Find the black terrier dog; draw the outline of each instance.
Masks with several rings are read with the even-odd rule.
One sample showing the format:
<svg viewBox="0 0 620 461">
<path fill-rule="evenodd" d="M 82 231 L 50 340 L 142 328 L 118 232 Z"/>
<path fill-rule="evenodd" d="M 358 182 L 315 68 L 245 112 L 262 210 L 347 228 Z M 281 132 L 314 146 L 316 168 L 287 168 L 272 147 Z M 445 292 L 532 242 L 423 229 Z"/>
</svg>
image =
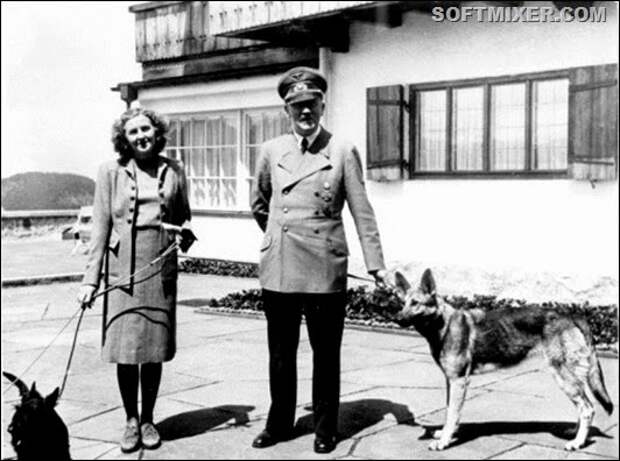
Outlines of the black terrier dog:
<svg viewBox="0 0 620 461">
<path fill-rule="evenodd" d="M 51 459 L 58 460 L 70 460 L 69 443 L 69 435 L 67 427 L 55 410 L 59 392 L 58 386 L 49 396 L 43 398 L 35 388 L 34 382 L 29 390 L 25 383 L 10 373 L 3 372 L 4 376 L 18 388 L 22 399 L 20 404 L 15 405 L 15 413 L 8 428 L 11 438 L 11 443 L 19 460 Z"/>
</svg>

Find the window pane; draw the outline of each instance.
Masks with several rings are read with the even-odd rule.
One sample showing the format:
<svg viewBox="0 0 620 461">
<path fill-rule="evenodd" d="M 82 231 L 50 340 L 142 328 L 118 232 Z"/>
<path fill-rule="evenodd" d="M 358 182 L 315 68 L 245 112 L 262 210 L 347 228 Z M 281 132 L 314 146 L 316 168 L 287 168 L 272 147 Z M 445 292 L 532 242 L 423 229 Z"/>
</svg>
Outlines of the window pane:
<svg viewBox="0 0 620 461">
<path fill-rule="evenodd" d="M 220 148 L 219 151 L 221 171 L 220 172 L 220 176 L 227 177 L 231 177 L 236 176 L 236 168 L 237 164 L 236 153 L 236 148 L 226 147 L 228 148 Z"/>
<path fill-rule="evenodd" d="M 182 146 L 187 147 L 191 146 L 190 133 L 190 122 L 188 121 L 184 121 L 180 123 L 181 127 L 180 138 L 181 143 L 179 144 Z"/>
<path fill-rule="evenodd" d="M 534 156 L 533 165 L 534 169 L 543 170 L 561 170 L 567 168 L 568 124 L 568 79 L 535 82 L 533 86 L 533 125 L 532 140 Z"/>
<path fill-rule="evenodd" d="M 483 127 L 484 119 L 484 95 L 482 86 L 474 88 L 469 88 L 455 89 L 453 95 L 454 133 L 454 160 L 453 169 L 460 171 L 478 171 L 483 169 L 483 139 L 484 131 Z"/>
<path fill-rule="evenodd" d="M 222 129 L 222 145 L 236 145 L 238 136 L 237 117 L 232 115 L 230 116 L 225 116 L 221 117 Z"/>
<path fill-rule="evenodd" d="M 420 147 L 416 164 L 416 171 L 445 171 L 446 123 L 446 93 L 444 89 L 437 91 L 428 91 L 420 92 Z"/>
<path fill-rule="evenodd" d="M 167 135 L 168 140 L 167 145 L 169 147 L 173 147 L 177 146 L 177 122 L 175 121 L 170 121 L 169 128 Z"/>
<path fill-rule="evenodd" d="M 525 166 L 525 83 L 498 85 L 492 87 L 491 98 L 491 133 L 490 166 L 492 170 L 523 170 Z"/>
<path fill-rule="evenodd" d="M 221 206 L 228 208 L 235 208 L 237 204 L 237 189 L 236 191 L 237 179 L 225 179 L 221 181 Z"/>
<path fill-rule="evenodd" d="M 218 177 L 220 173 L 218 172 L 220 171 L 219 162 L 220 158 L 219 153 L 219 149 L 215 148 L 206 148 L 206 169 L 205 176 L 212 177 Z"/>
<path fill-rule="evenodd" d="M 189 179 L 189 189 L 188 193 L 191 208 L 195 207 L 198 208 L 205 208 L 207 205 L 206 180 L 202 179 Z"/>
</svg>

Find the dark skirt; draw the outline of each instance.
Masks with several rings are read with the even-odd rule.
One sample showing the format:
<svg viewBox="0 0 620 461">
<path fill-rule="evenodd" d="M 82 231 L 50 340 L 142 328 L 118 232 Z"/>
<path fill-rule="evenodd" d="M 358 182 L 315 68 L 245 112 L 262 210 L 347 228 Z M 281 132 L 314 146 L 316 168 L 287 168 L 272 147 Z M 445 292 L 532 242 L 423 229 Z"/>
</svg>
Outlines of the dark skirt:
<svg viewBox="0 0 620 461">
<path fill-rule="evenodd" d="M 174 357 L 176 350 L 176 281 L 162 281 L 161 273 L 162 261 L 137 273 L 131 287 L 113 290 L 108 293 L 108 304 L 106 316 L 104 320 L 104 333 L 102 355 L 104 361 L 115 363 L 134 364 L 169 361 Z M 160 255 L 160 230 L 152 228 L 136 230 L 135 253 L 135 270 L 140 270 Z M 122 280 L 123 285 L 128 287 L 127 280 Z"/>
</svg>

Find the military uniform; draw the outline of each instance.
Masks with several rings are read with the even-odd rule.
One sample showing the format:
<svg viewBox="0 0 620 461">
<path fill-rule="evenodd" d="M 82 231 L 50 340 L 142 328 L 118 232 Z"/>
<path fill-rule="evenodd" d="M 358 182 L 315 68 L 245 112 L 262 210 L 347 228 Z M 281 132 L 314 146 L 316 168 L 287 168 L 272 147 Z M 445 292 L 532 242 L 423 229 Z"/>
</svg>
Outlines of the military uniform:
<svg viewBox="0 0 620 461">
<path fill-rule="evenodd" d="M 344 203 L 348 204 L 359 236 L 366 266 L 369 272 L 385 269 L 376 220 L 365 191 L 362 167 L 358 152 L 352 144 L 338 138 L 319 126 L 319 132 L 304 152 L 294 132 L 265 142 L 261 147 L 256 174 L 257 184 L 252 203 L 253 216 L 265 234 L 260 249 L 259 274 L 268 326 L 268 336 L 270 355 L 270 387 L 272 402 L 266 429 L 273 434 L 285 434 L 293 428 L 296 400 L 296 354 L 301 316 L 305 316 L 314 357 L 313 390 L 313 407 L 316 436 L 331 437 L 336 435 L 339 400 L 340 355 L 346 300 L 348 250 L 342 218 Z M 321 96 L 326 89 L 325 79 L 313 69 L 297 68 L 286 73 L 278 85 L 278 92 L 286 102 L 299 102 Z"/>
</svg>

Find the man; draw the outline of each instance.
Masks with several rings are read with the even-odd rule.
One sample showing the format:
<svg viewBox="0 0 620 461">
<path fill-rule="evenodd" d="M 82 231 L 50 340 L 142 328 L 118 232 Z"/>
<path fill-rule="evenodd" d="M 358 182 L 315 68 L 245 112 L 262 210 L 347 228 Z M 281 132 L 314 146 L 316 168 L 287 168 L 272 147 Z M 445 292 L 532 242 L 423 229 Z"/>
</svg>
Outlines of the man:
<svg viewBox="0 0 620 461">
<path fill-rule="evenodd" d="M 340 384 L 340 352 L 345 316 L 348 251 L 341 213 L 346 200 L 353 217 L 360 239 L 367 270 L 378 282 L 384 278 L 385 270 L 379 235 L 373 210 L 366 195 L 360 158 L 355 146 L 330 135 L 319 123 L 325 109 L 324 94 L 327 89 L 326 80 L 319 71 L 306 67 L 296 67 L 285 73 L 278 82 L 278 92 L 285 102 L 285 108 L 293 127 L 293 132 L 268 141 L 262 145 L 257 167 L 257 185 L 252 202 L 253 215 L 265 234 L 261 249 L 259 272 L 268 332 L 271 405 L 265 429 L 253 441 L 254 448 L 264 448 L 292 437 L 295 415 L 297 378 L 296 371 L 296 357 L 301 317 L 305 315 L 310 343 L 313 350 L 313 374 L 312 395 L 315 433 L 314 450 L 318 453 L 330 453 L 336 445 Z"/>
</svg>

